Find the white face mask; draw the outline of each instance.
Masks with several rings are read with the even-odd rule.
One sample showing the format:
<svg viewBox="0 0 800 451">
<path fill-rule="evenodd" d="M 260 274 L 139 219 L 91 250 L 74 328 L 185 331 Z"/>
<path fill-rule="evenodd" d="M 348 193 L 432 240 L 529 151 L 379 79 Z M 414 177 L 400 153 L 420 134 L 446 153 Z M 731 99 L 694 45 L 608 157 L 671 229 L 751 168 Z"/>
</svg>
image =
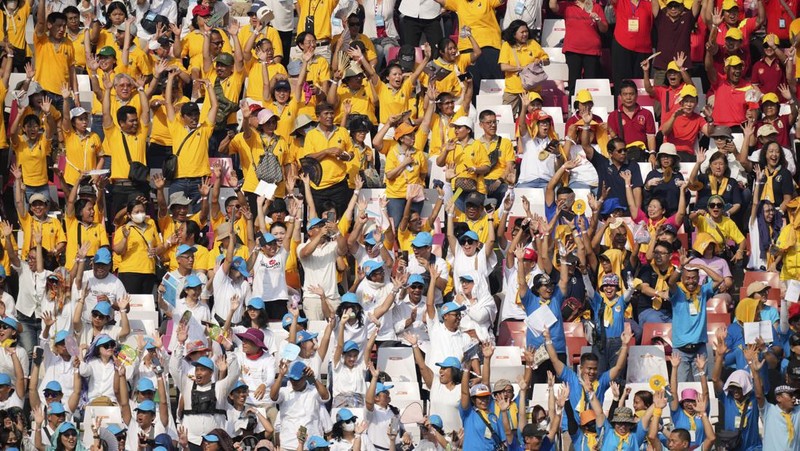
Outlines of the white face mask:
<svg viewBox="0 0 800 451">
<path fill-rule="evenodd" d="M 131 218 L 134 223 L 140 224 L 144 222 L 145 218 L 145 213 L 136 213 L 131 215 Z"/>
<path fill-rule="evenodd" d="M 349 423 L 344 423 L 342 426 L 344 431 L 349 432 L 353 432 L 355 429 L 355 423 L 353 422 L 347 422 Z"/>
</svg>

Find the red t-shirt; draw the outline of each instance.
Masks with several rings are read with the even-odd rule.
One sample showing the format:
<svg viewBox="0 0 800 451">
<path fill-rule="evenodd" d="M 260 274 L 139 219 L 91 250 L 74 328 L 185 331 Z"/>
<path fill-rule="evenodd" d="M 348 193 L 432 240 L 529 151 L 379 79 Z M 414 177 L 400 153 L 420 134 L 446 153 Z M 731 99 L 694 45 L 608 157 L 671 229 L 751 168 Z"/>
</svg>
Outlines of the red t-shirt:
<svg viewBox="0 0 800 451">
<path fill-rule="evenodd" d="M 727 82 L 726 77 L 722 76 L 718 76 L 717 84 L 711 87 L 714 92 L 715 100 L 712 115 L 715 125 L 732 126 L 740 126 L 745 121 L 746 115 L 747 103 L 744 96 L 751 86 L 742 80 L 736 87 Z"/>
<path fill-rule="evenodd" d="M 742 77 L 746 77 L 746 75 L 750 73 L 751 61 L 749 45 L 743 45 L 738 52 L 732 53 L 728 53 L 724 45 L 719 47 L 716 55 L 714 55 L 714 66 L 718 75 L 725 75 L 724 66 L 724 62 L 727 57 L 736 55 L 742 59 L 743 63 Z"/>
<path fill-rule="evenodd" d="M 679 152 L 685 152 L 693 155 L 695 144 L 702 129 L 707 121 L 700 115 L 694 112 L 689 115 L 682 115 L 676 118 L 673 125 L 672 132 L 664 135 L 664 141 L 674 144 Z"/>
<path fill-rule="evenodd" d="M 656 135 L 655 121 L 651 112 L 638 106 L 632 117 L 629 117 L 618 109 L 609 114 L 607 124 L 609 128 L 618 136 L 623 137 L 627 145 L 637 141 L 640 141 L 647 145 L 647 135 Z M 618 116 L 621 116 L 623 134 L 619 130 L 619 121 Z"/>
<path fill-rule="evenodd" d="M 743 41 L 742 48 L 749 47 L 750 38 L 756 30 L 756 17 L 746 18 L 743 22 L 740 22 L 738 28 L 742 31 L 743 37 Z M 729 28 L 727 24 L 723 22 L 718 28 L 717 43 L 721 48 L 724 47 L 725 41 L 725 35 Z"/>
<path fill-rule="evenodd" d="M 631 0 L 617 0 L 614 7 L 616 14 L 616 25 L 614 31 L 614 36 L 620 45 L 624 48 L 634 52 L 651 54 L 652 50 L 651 32 L 653 24 L 652 5 L 650 0 L 639 0 L 638 5 L 634 5 Z"/>
<path fill-rule="evenodd" d="M 792 17 L 788 15 L 780 0 L 763 0 L 767 19 L 766 23 L 767 33 L 771 33 L 777 35 L 779 39 L 784 40 L 789 39 L 789 28 L 792 21 Z M 796 0 L 784 0 L 786 4 L 796 17 L 798 16 L 798 6 L 800 3 Z"/>
<path fill-rule="evenodd" d="M 563 45 L 563 52 L 571 52 L 580 54 L 601 56 L 602 52 L 601 41 L 597 23 L 594 22 L 589 13 L 572 1 L 559 2 L 559 9 L 558 14 L 564 17 L 565 21 L 566 32 Z M 598 15 L 600 19 L 603 23 L 607 23 L 603 9 L 599 4 L 593 3 L 593 12 Z"/>
<path fill-rule="evenodd" d="M 680 109 L 680 103 L 676 101 L 679 97 L 680 90 L 684 87 L 684 82 L 676 88 L 671 88 L 668 86 L 658 86 L 654 87 L 655 91 L 654 96 L 650 96 L 658 101 L 661 107 L 661 123 L 666 122 L 676 110 Z"/>
<path fill-rule="evenodd" d="M 707 35 L 708 29 L 700 14 L 697 19 L 697 25 L 692 32 L 691 37 L 691 44 L 690 57 L 692 62 L 702 64 L 704 61 L 705 49 L 708 33 Z"/>
<path fill-rule="evenodd" d="M 774 93 L 781 99 L 781 95 L 778 89 L 779 85 L 786 82 L 784 67 L 776 57 L 771 64 L 767 64 L 764 58 L 753 64 L 751 75 L 751 83 L 758 86 L 759 89 L 763 94 Z"/>
<path fill-rule="evenodd" d="M 569 130 L 569 127 L 582 119 L 576 113 L 569 117 L 565 125 L 565 130 Z M 604 121 L 598 116 L 593 114 L 593 121 L 599 124 Z M 597 144 L 596 135 L 592 143 Z M 580 137 L 580 131 L 578 131 L 578 137 Z"/>
<path fill-rule="evenodd" d="M 792 124 L 791 124 L 789 115 L 779 115 L 775 120 L 771 121 L 764 119 L 758 122 L 757 121 L 755 132 L 757 137 L 758 129 L 765 124 L 772 124 L 778 131 L 778 136 L 776 140 L 782 147 L 790 149 L 794 147 L 790 145 L 792 142 L 789 135 Z"/>
</svg>

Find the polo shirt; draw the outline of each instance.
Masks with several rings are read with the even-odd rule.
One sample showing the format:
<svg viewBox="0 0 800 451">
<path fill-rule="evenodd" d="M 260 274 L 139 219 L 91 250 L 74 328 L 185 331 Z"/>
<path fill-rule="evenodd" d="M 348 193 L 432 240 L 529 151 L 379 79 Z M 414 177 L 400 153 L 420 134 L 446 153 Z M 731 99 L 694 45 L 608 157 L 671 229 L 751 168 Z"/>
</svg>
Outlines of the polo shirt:
<svg viewBox="0 0 800 451">
<path fill-rule="evenodd" d="M 499 64 L 506 64 L 517 67 L 524 67 L 531 63 L 537 59 L 549 60 L 549 56 L 535 40 L 531 39 L 524 45 L 511 45 L 504 41 L 500 49 Z M 505 82 L 505 93 L 514 94 L 518 94 L 525 93 L 519 73 L 515 71 L 504 72 Z"/>
<path fill-rule="evenodd" d="M 595 150 L 590 161 L 592 165 L 596 169 L 600 183 L 605 187 L 610 188 L 609 198 L 618 198 L 623 208 L 627 208 L 626 184 L 619 174 L 623 171 L 627 170 L 631 172 L 631 184 L 633 188 L 641 188 L 643 184 L 640 169 L 637 163 L 625 162 L 619 169 L 607 158 Z"/>
<path fill-rule="evenodd" d="M 351 108 L 351 114 L 359 114 L 367 116 L 371 124 L 376 124 L 375 105 L 376 100 L 373 96 L 373 88 L 370 84 L 369 80 L 364 79 L 361 86 L 357 90 L 353 91 L 343 82 L 337 87 L 337 98 L 336 113 L 334 122 L 338 124 L 342 122 L 344 111 L 343 105 L 345 101 L 349 101 Z"/>
<path fill-rule="evenodd" d="M 97 165 L 98 158 L 102 157 L 102 142 L 100 138 L 96 133 L 88 132 L 85 136 L 81 136 L 72 129 L 63 128 L 64 142 L 66 157 L 66 165 L 64 171 L 64 180 L 71 185 L 78 183 L 80 176 L 80 171 L 89 171 L 94 169 Z"/>
<path fill-rule="evenodd" d="M 723 216 L 718 224 L 711 217 L 707 215 L 697 216 L 692 222 L 698 232 L 705 232 L 711 235 L 717 244 L 721 245 L 726 243 L 731 240 L 738 244 L 744 240 L 744 237 L 734 221 L 727 217 Z"/>
<path fill-rule="evenodd" d="M 0 36 L 9 42 L 15 49 L 26 49 L 26 56 L 31 56 L 30 50 L 26 42 L 26 25 L 31 12 L 31 3 L 25 2 L 19 5 L 12 15 L 5 12 L 3 19 L 3 25 L 0 29 Z"/>
<path fill-rule="evenodd" d="M 706 208 L 708 200 L 711 195 L 720 195 L 727 205 L 743 204 L 741 190 L 737 181 L 729 177 L 726 185 L 724 182 L 718 182 L 718 186 L 716 190 L 712 191 L 708 175 L 700 172 L 695 179 L 704 186 L 697 192 L 697 200 L 696 202 L 697 208 Z M 725 186 L 723 191 L 723 184 Z"/>
<path fill-rule="evenodd" d="M 566 353 L 566 343 L 563 325 L 563 318 L 561 312 L 561 306 L 564 296 L 561 292 L 559 287 L 556 285 L 549 303 L 533 293 L 529 287 L 520 301 L 525 309 L 526 316 L 528 316 L 543 305 L 547 306 L 558 320 L 549 329 L 553 345 L 557 353 Z M 526 346 L 537 348 L 543 345 L 545 341 L 544 336 L 534 336 L 530 329 L 527 329 L 526 336 Z"/>
<path fill-rule="evenodd" d="M 578 115 L 578 112 L 576 112 L 567 119 L 565 126 L 565 130 L 568 130 L 570 126 L 583 119 Z M 598 123 L 604 123 L 603 119 L 596 115 L 592 113 L 592 121 Z M 596 144 L 596 136 L 592 143 Z"/>
<path fill-rule="evenodd" d="M 309 131 L 306 136 L 304 145 L 301 151 L 301 157 L 305 157 L 332 147 L 336 147 L 348 152 L 353 152 L 353 146 L 348 132 L 344 127 L 334 126 L 332 131 L 328 133 L 317 127 Z M 341 160 L 335 157 L 327 156 L 319 161 L 322 169 L 322 178 L 319 184 L 315 185 L 312 181 L 312 187 L 317 190 L 321 190 L 335 185 L 345 179 L 347 172 L 347 162 Z"/>
<path fill-rule="evenodd" d="M 712 117 L 716 125 L 736 127 L 746 120 L 746 114 L 747 104 L 745 97 L 746 92 L 753 87 L 743 80 L 741 80 L 736 87 L 727 82 L 726 77 L 718 77 L 717 84 L 713 88 L 715 95 L 715 101 L 712 113 Z"/>
<path fill-rule="evenodd" d="M 395 90 L 389 84 L 382 81 L 376 85 L 376 90 L 378 94 L 378 99 L 380 107 L 380 123 L 387 123 L 390 117 L 406 111 L 410 109 L 412 99 L 415 85 L 409 77 L 403 80 L 399 89 Z"/>
<path fill-rule="evenodd" d="M 128 235 L 126 251 L 122 254 L 117 267 L 120 273 L 130 273 L 155 274 L 155 259 L 148 256 L 148 252 L 149 248 L 155 248 L 161 245 L 161 239 L 159 235 L 154 220 L 147 218 L 144 229 L 134 225 L 128 226 L 130 230 Z M 115 231 L 114 238 L 114 244 L 119 243 L 124 237 L 122 227 L 120 227 Z"/>
<path fill-rule="evenodd" d="M 564 38 L 563 47 L 563 53 L 571 52 L 580 54 L 600 56 L 602 53 L 602 48 L 601 39 L 598 27 L 591 17 L 590 13 L 586 12 L 582 7 L 571 1 L 563 1 L 558 3 L 558 12 L 557 14 L 564 17 L 567 31 Z M 603 23 L 607 23 L 605 14 L 602 7 L 597 3 L 593 1 L 592 12 L 598 15 Z"/>
<path fill-rule="evenodd" d="M 56 219 L 46 216 L 42 221 L 29 214 L 23 216 L 19 217 L 20 226 L 23 231 L 22 260 L 26 259 L 30 251 L 35 251 L 35 246 L 32 239 L 34 230 L 40 231 L 42 235 L 42 247 L 44 252 L 55 250 L 56 244 L 68 241 L 60 222 Z"/>
<path fill-rule="evenodd" d="M 466 410 L 459 404 L 459 413 L 463 422 L 464 434 L 464 443 L 468 443 L 471 450 L 482 451 L 495 451 L 497 442 L 506 442 L 505 430 L 501 420 L 492 412 L 480 412 L 475 408 L 471 406 Z M 491 428 L 486 425 L 487 420 Z"/>
<path fill-rule="evenodd" d="M 183 122 L 182 118 L 176 115 L 174 119 L 169 122 L 169 128 L 172 139 L 172 153 L 178 156 L 176 178 L 201 177 L 210 175 L 210 167 L 208 157 L 208 144 L 214 129 L 214 124 L 209 123 L 207 117 L 202 115 L 200 122 L 195 130 L 190 130 Z"/>
<path fill-rule="evenodd" d="M 492 47 L 499 50 L 501 46 L 501 30 L 497 20 L 495 9 L 504 3 L 499 0 L 480 0 L 476 1 L 456 0 L 445 0 L 444 7 L 449 10 L 456 12 L 459 20 L 459 26 L 469 26 L 473 37 L 477 43 L 479 47 Z M 458 50 L 462 52 L 472 48 L 471 40 L 467 39 L 458 39 Z"/>
<path fill-rule="evenodd" d="M 569 399 L 572 405 L 576 420 L 580 423 L 579 418 L 582 411 L 591 409 L 590 403 L 584 390 L 579 375 L 568 365 L 564 365 L 562 372 L 558 376 L 561 381 L 569 386 L 570 390 L 570 394 Z M 610 386 L 611 380 L 609 371 L 605 371 L 599 375 L 598 379 L 595 380 L 592 385 L 599 402 L 603 403 L 606 392 Z"/>
<path fill-rule="evenodd" d="M 123 138 L 127 144 L 132 162 L 139 162 L 146 165 L 146 158 L 147 138 L 150 127 L 143 126 L 140 122 L 136 135 L 130 135 L 123 132 L 118 125 L 113 125 L 108 128 L 104 128 L 105 136 L 103 143 L 103 154 L 111 156 L 111 169 L 110 176 L 111 180 L 127 180 L 129 175 L 130 167 L 123 142 Z"/>
<path fill-rule="evenodd" d="M 647 427 L 642 427 L 641 421 L 631 430 L 625 443 L 620 443 L 620 438 L 615 431 L 613 426 L 607 418 L 603 427 L 602 444 L 601 451 L 608 451 L 614 450 L 621 451 L 632 451 L 639 450 L 641 446 L 645 441 L 647 431 Z"/>
<path fill-rule="evenodd" d="M 169 122 L 167 118 L 165 103 L 165 99 L 163 95 L 156 95 L 151 98 L 151 124 L 150 144 L 156 144 L 171 148 L 172 146 L 172 139 L 169 128 Z M 179 111 L 181 106 L 185 103 L 190 101 L 188 97 L 181 95 L 180 99 L 174 100 L 176 111 Z M 152 104 L 158 100 L 163 104 L 153 109 Z"/>
<path fill-rule="evenodd" d="M 605 333 L 606 339 L 613 338 L 619 338 L 624 329 L 625 323 L 625 311 L 627 307 L 627 302 L 622 294 L 618 295 L 612 301 L 612 315 L 613 321 L 609 324 L 605 324 L 605 311 L 606 307 L 600 292 L 596 291 L 592 299 L 592 303 L 594 314 L 595 324 L 600 325 L 602 324 L 605 329 Z"/>
<path fill-rule="evenodd" d="M 465 145 L 460 142 L 456 143 L 455 149 L 448 154 L 446 159 L 448 164 L 455 164 L 455 172 L 456 176 L 451 183 L 455 192 L 456 178 L 467 178 L 476 180 L 477 184 L 477 191 L 486 195 L 486 189 L 484 181 L 484 176 L 468 173 L 467 168 L 472 167 L 490 166 L 487 149 L 480 141 L 471 139 Z"/>
<path fill-rule="evenodd" d="M 108 237 L 103 223 L 95 223 L 87 225 L 82 222 L 77 220 L 75 216 L 65 216 L 66 232 L 68 238 L 66 249 L 65 267 L 70 270 L 75 264 L 75 260 L 79 247 L 86 243 L 90 245 L 87 256 L 93 256 L 101 246 L 109 246 Z M 78 238 L 78 232 L 80 229 L 80 241 Z"/>
<path fill-rule="evenodd" d="M 691 12 L 692 11 L 685 11 L 674 21 L 669 18 L 665 10 L 662 9 L 654 20 L 652 25 L 655 29 L 655 33 L 659 38 L 656 44 L 656 51 L 662 53 L 653 60 L 653 67 L 660 70 L 665 70 L 667 66 L 680 51 L 689 56 L 691 49 L 691 38 L 692 30 L 696 21 Z"/>
<path fill-rule="evenodd" d="M 181 39 L 182 52 L 180 57 L 184 58 L 188 56 L 190 58 L 188 70 L 195 68 L 202 71 L 203 65 L 203 60 L 202 51 L 204 43 L 204 37 L 199 30 L 192 30 Z M 231 46 L 226 30 L 216 29 L 219 31 L 223 41 L 221 52 L 234 53 Z"/>
<path fill-rule="evenodd" d="M 74 53 L 75 57 L 74 59 L 74 63 L 76 67 L 85 68 L 86 64 L 85 47 L 84 41 L 85 37 L 84 29 L 83 31 L 82 27 L 74 38 L 70 34 L 69 29 L 67 29 L 66 38 L 70 40 L 73 46 Z"/>
<path fill-rule="evenodd" d="M 758 86 L 760 91 L 765 94 L 769 93 L 773 93 L 777 95 L 779 99 L 783 99 L 778 89 L 779 85 L 786 82 L 784 68 L 776 56 L 771 64 L 766 62 L 766 58 L 763 58 L 753 64 L 751 74 L 751 83 Z M 782 143 L 781 146 L 788 147 L 787 145 Z"/>
<path fill-rule="evenodd" d="M 792 16 L 789 15 L 780 0 L 764 0 L 765 16 L 769 18 L 766 22 L 766 27 L 767 33 L 776 34 L 780 40 L 785 40 L 789 39 L 790 25 L 793 21 L 793 17 L 797 17 L 800 3 L 796 0 L 784 0 L 784 2 L 792 13 Z"/>
<path fill-rule="evenodd" d="M 428 172 L 428 160 L 423 151 L 425 143 L 423 140 L 415 140 L 414 152 L 412 156 L 413 162 L 408 166 L 396 177 L 393 180 L 385 179 L 386 187 L 386 198 L 406 199 L 406 194 L 409 184 L 419 184 L 424 185 L 424 180 L 425 176 Z M 405 160 L 405 155 L 400 153 L 400 146 L 396 141 L 391 141 L 389 145 L 389 149 L 386 153 L 385 168 L 385 172 L 389 172 L 397 168 L 401 160 Z"/>
<path fill-rule="evenodd" d="M 680 407 L 676 410 L 670 409 L 670 417 L 672 422 L 675 426 L 675 428 L 681 428 L 686 430 L 689 432 L 691 439 L 691 447 L 697 447 L 701 445 L 705 439 L 705 434 L 703 422 L 699 417 L 690 418 L 688 414 Z M 692 422 L 694 423 L 694 427 L 692 427 Z"/>
<path fill-rule="evenodd" d="M 742 32 L 743 38 L 743 47 L 746 47 L 750 41 L 750 38 L 756 30 L 756 17 L 751 17 L 741 21 L 737 26 Z M 717 44 L 720 46 L 720 49 L 724 48 L 725 42 L 725 36 L 729 28 L 727 24 L 724 22 L 718 26 Z M 741 7 L 739 11 L 744 11 Z"/>
<path fill-rule="evenodd" d="M 224 95 L 229 101 L 237 103 L 239 102 L 246 74 L 244 70 L 238 71 L 234 69 L 229 77 L 219 81 Z M 211 90 L 217 82 L 217 73 L 214 67 L 210 72 L 205 74 L 211 83 Z M 208 118 L 211 106 L 211 102 L 203 102 L 201 110 L 201 118 Z M 227 119 L 227 124 L 237 124 L 236 112 L 232 112 Z"/>
<path fill-rule="evenodd" d="M 673 332 L 672 336 L 673 344 L 673 348 L 680 348 L 690 344 L 707 343 L 707 319 L 706 304 L 708 299 L 713 296 L 715 292 L 713 280 L 709 279 L 705 284 L 701 286 L 698 296 L 700 306 L 697 312 L 693 312 L 693 306 L 690 310 L 690 305 L 694 305 L 686 297 L 681 289 L 676 286 L 670 297 L 673 308 Z"/>
<path fill-rule="evenodd" d="M 35 80 L 40 84 L 44 91 L 55 93 L 60 93 L 62 85 L 69 83 L 70 70 L 74 63 L 74 48 L 70 40 L 65 37 L 63 41 L 57 46 L 50 39 L 47 33 L 40 35 L 34 31 L 34 54 L 36 55 L 35 74 Z"/>
<path fill-rule="evenodd" d="M 656 132 L 656 127 L 653 115 L 650 111 L 643 108 L 637 104 L 634 112 L 632 116 L 628 116 L 628 114 L 623 112 L 621 108 L 610 113 L 607 122 L 608 128 L 613 131 L 616 135 L 623 138 L 628 145 L 639 140 L 647 146 L 647 135 L 655 136 Z M 621 115 L 622 132 L 620 132 L 620 117 Z M 620 0 L 620 3 L 625 3 L 625 0 Z"/>
<path fill-rule="evenodd" d="M 785 225 L 782 229 L 776 242 L 776 246 L 785 252 L 783 259 L 783 264 L 780 276 L 781 280 L 800 279 L 800 240 L 797 239 L 797 230 L 793 227 Z"/>
<path fill-rule="evenodd" d="M 271 137 L 260 135 L 256 130 L 252 130 L 249 139 L 244 138 L 244 133 L 238 133 L 231 141 L 229 148 L 229 153 L 235 154 L 239 155 L 242 170 L 244 174 L 244 183 L 241 189 L 246 192 L 254 193 L 259 181 L 255 172 L 255 168 L 261 160 L 267 149 L 272 145 L 272 152 L 276 157 L 281 166 L 291 164 L 288 153 L 288 146 L 286 140 L 276 134 Z M 276 196 L 282 197 L 285 192 L 285 180 L 278 184 L 276 191 Z"/>
<path fill-rule="evenodd" d="M 728 52 L 725 46 L 720 46 L 717 53 L 713 57 L 713 61 L 715 69 L 718 75 L 725 75 L 724 61 L 731 56 L 738 56 L 743 62 L 743 79 L 745 75 L 750 73 L 752 62 L 751 54 L 748 46 L 742 45 L 738 51 L 734 52 Z"/>
<path fill-rule="evenodd" d="M 483 177 L 487 180 L 497 180 L 502 178 L 507 171 L 508 165 L 515 161 L 516 157 L 512 146 L 512 142 L 507 138 L 503 138 L 498 135 L 490 142 L 486 142 L 489 136 L 485 135 L 479 139 L 487 151 L 487 156 L 497 151 L 497 161 L 494 167 Z"/>
<path fill-rule="evenodd" d="M 793 148 L 793 143 L 794 135 L 790 136 L 791 129 L 793 125 L 791 122 L 789 115 L 780 115 L 772 120 L 768 120 L 762 116 L 762 120 L 756 123 L 756 127 L 755 132 L 757 133 L 761 126 L 767 124 L 771 124 L 779 132 L 776 141 L 785 149 Z"/>
<path fill-rule="evenodd" d="M 253 43 L 254 45 L 263 38 L 269 39 L 273 46 L 274 57 L 283 57 L 283 50 L 282 41 L 280 37 L 279 32 L 276 28 L 268 24 L 261 33 L 255 38 Z M 241 48 L 243 49 L 248 40 L 254 33 L 253 28 L 251 24 L 247 24 L 240 29 L 237 35 Z M 255 48 L 251 49 L 253 56 L 256 56 Z"/>
<path fill-rule="evenodd" d="M 367 61 L 371 61 L 378 58 L 375 46 L 372 41 L 366 34 L 359 33 L 354 37 L 350 38 L 345 42 L 361 42 L 366 50 L 364 53 L 364 57 L 366 57 Z M 335 36 L 331 40 L 331 47 L 335 48 L 338 41 L 345 33 L 349 33 L 346 28 L 345 31 Z"/>
<path fill-rule="evenodd" d="M 680 103 L 676 101 L 680 98 L 679 94 L 685 83 L 681 82 L 677 87 L 673 88 L 669 86 L 654 86 L 654 95 L 650 95 L 651 98 L 656 99 L 659 103 L 661 108 L 660 112 L 661 123 L 665 122 L 670 118 L 673 113 L 681 108 Z"/>
<path fill-rule="evenodd" d="M 313 18 L 313 33 L 318 41 L 330 40 L 332 35 L 331 17 L 335 9 L 339 2 L 338 0 L 298 0 L 295 5 L 298 10 L 297 35 L 306 31 L 306 21 L 309 16 Z"/>
<path fill-rule="evenodd" d="M 794 436 L 790 437 L 787 423 L 780 408 L 769 402 L 765 402 L 763 407 L 760 408 L 760 414 L 763 420 L 764 428 L 763 450 L 772 450 L 800 451 L 800 437 L 796 434 L 800 429 L 800 406 L 795 406 L 790 413 L 790 417 L 792 424 L 792 429 L 795 433 Z"/>
<path fill-rule="evenodd" d="M 46 138 L 46 134 L 42 133 L 31 146 L 27 137 L 20 133 L 11 136 L 11 144 L 17 159 L 17 163 L 21 166 L 22 173 L 25 185 L 32 187 L 38 187 L 48 185 L 47 162 L 47 158 L 51 151 L 51 141 Z"/>
<path fill-rule="evenodd" d="M 247 84 L 245 94 L 246 98 L 260 102 L 264 101 L 263 93 L 264 88 L 263 67 L 264 63 L 262 63 L 255 58 L 253 58 L 246 64 L 245 69 L 247 73 Z M 272 62 L 267 65 L 267 70 L 270 81 L 274 80 L 276 75 L 285 75 L 288 79 L 288 74 L 284 66 L 279 63 Z M 276 56 L 278 52 L 278 47 L 274 45 Z M 275 30 L 270 27 L 269 30 Z"/>
<path fill-rule="evenodd" d="M 450 140 L 455 140 L 455 128 L 450 126 L 451 123 L 465 114 L 463 109 L 459 109 L 450 117 L 444 114 L 433 113 L 431 121 L 431 125 L 429 137 L 429 157 L 438 156 L 443 150 L 444 145 Z"/>
<path fill-rule="evenodd" d="M 643 283 L 648 284 L 648 287 L 655 288 L 658 279 L 658 275 L 650 263 L 640 267 L 637 277 Z M 634 302 L 638 308 L 634 309 L 640 312 L 653 308 L 653 299 L 639 292 L 634 295 L 635 298 Z M 659 310 L 668 316 L 672 317 L 672 304 L 666 299 L 662 304 Z"/>
<path fill-rule="evenodd" d="M 448 92 L 457 98 L 461 96 L 462 92 L 462 82 L 458 78 L 459 75 L 466 73 L 468 68 L 472 65 L 472 53 L 460 53 L 456 58 L 454 62 L 450 63 L 444 60 L 440 57 L 434 60 L 429 63 L 431 68 L 443 68 L 450 72 L 442 79 L 435 82 L 434 86 L 437 92 Z M 421 86 L 429 86 L 429 76 L 424 70 L 420 75 L 418 79 Z M 499 62 L 503 63 L 502 48 Z M 508 92 L 508 84 L 506 84 L 506 92 Z"/>
<path fill-rule="evenodd" d="M 730 431 L 741 430 L 742 445 L 742 449 L 753 449 L 760 448 L 762 441 L 759 432 L 759 410 L 755 394 L 752 390 L 749 394 L 750 402 L 745 413 L 744 411 L 745 418 L 744 423 L 740 428 L 740 421 L 743 414 L 744 406 L 744 400 L 740 406 L 733 397 L 726 393 L 722 394 L 721 398 L 723 409 L 723 430 Z"/>
<path fill-rule="evenodd" d="M 699 113 L 693 112 L 689 115 L 681 115 L 675 119 L 671 133 L 664 135 L 664 141 L 674 144 L 678 152 L 682 152 L 694 155 L 696 142 L 703 128 L 707 123 L 705 119 Z"/>
<path fill-rule="evenodd" d="M 633 52 L 650 54 L 652 50 L 651 34 L 653 23 L 652 5 L 650 0 L 638 0 L 637 5 L 631 0 L 619 0 L 614 5 L 616 16 L 617 25 L 614 30 L 614 36 L 617 42 L 624 48 Z"/>
</svg>

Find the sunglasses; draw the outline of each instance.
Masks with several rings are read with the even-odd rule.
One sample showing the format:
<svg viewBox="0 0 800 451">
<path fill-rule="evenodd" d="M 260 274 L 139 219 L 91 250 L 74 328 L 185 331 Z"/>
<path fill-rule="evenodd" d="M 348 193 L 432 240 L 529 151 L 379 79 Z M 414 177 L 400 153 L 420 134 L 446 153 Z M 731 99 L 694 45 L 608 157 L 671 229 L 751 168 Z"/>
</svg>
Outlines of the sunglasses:
<svg viewBox="0 0 800 451">
<path fill-rule="evenodd" d="M 221 46 L 225 43 L 222 41 L 210 41 L 210 44 L 214 46 Z"/>
<path fill-rule="evenodd" d="M 92 317 L 97 318 L 105 318 L 106 316 L 101 313 L 96 311 L 92 311 Z"/>
<path fill-rule="evenodd" d="M 0 323 L 0 330 L 5 330 L 12 329 L 12 327 L 6 324 L 2 323 Z"/>
<path fill-rule="evenodd" d="M 470 238 L 465 238 L 467 239 L 460 240 L 460 244 L 463 245 L 471 245 L 477 242 L 475 240 Z"/>
<path fill-rule="evenodd" d="M 360 25 L 360 23 L 358 22 L 349 22 L 348 25 L 350 27 L 356 27 Z"/>
<path fill-rule="evenodd" d="M 116 345 L 112 342 L 108 342 L 110 343 L 105 343 L 101 345 L 97 346 L 100 348 L 105 349 L 113 349 L 115 346 Z"/>
<path fill-rule="evenodd" d="M 714 209 L 720 209 L 724 207 L 724 204 L 722 203 L 709 203 L 708 206 L 709 208 Z"/>
<path fill-rule="evenodd" d="M 45 390 L 44 393 L 45 398 L 54 398 L 59 396 L 63 393 L 47 390 Z"/>
<path fill-rule="evenodd" d="M 77 435 L 78 435 L 76 431 L 71 430 L 63 433 L 61 435 L 68 438 L 77 437 Z"/>
<path fill-rule="evenodd" d="M 619 153 L 628 153 L 628 149 L 627 148 L 623 148 L 621 149 L 617 149 L 616 152 Z"/>
<path fill-rule="evenodd" d="M 409 286 L 410 289 L 419 290 L 423 289 L 425 287 L 421 284 L 413 284 Z"/>
</svg>

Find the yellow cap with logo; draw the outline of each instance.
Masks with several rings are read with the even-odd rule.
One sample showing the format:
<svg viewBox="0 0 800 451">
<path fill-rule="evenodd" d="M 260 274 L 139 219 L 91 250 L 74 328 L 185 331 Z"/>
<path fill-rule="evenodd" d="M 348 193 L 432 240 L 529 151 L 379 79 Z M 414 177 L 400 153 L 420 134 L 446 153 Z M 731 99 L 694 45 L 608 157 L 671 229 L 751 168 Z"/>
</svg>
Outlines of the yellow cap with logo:
<svg viewBox="0 0 800 451">
<path fill-rule="evenodd" d="M 679 93 L 679 97 L 682 98 L 689 97 L 689 96 L 697 98 L 698 97 L 698 93 L 696 87 L 690 84 L 685 84 Z"/>
<path fill-rule="evenodd" d="M 574 100 L 580 103 L 584 103 L 593 102 L 593 99 L 591 94 L 588 90 L 584 89 L 582 90 L 577 92 Z"/>
<path fill-rule="evenodd" d="M 724 62 L 725 67 L 743 65 L 743 62 L 741 58 L 735 55 L 726 58 Z"/>
<path fill-rule="evenodd" d="M 743 40 L 743 35 L 742 31 L 738 28 L 731 28 L 726 32 L 725 37 L 727 39 Z"/>
</svg>

